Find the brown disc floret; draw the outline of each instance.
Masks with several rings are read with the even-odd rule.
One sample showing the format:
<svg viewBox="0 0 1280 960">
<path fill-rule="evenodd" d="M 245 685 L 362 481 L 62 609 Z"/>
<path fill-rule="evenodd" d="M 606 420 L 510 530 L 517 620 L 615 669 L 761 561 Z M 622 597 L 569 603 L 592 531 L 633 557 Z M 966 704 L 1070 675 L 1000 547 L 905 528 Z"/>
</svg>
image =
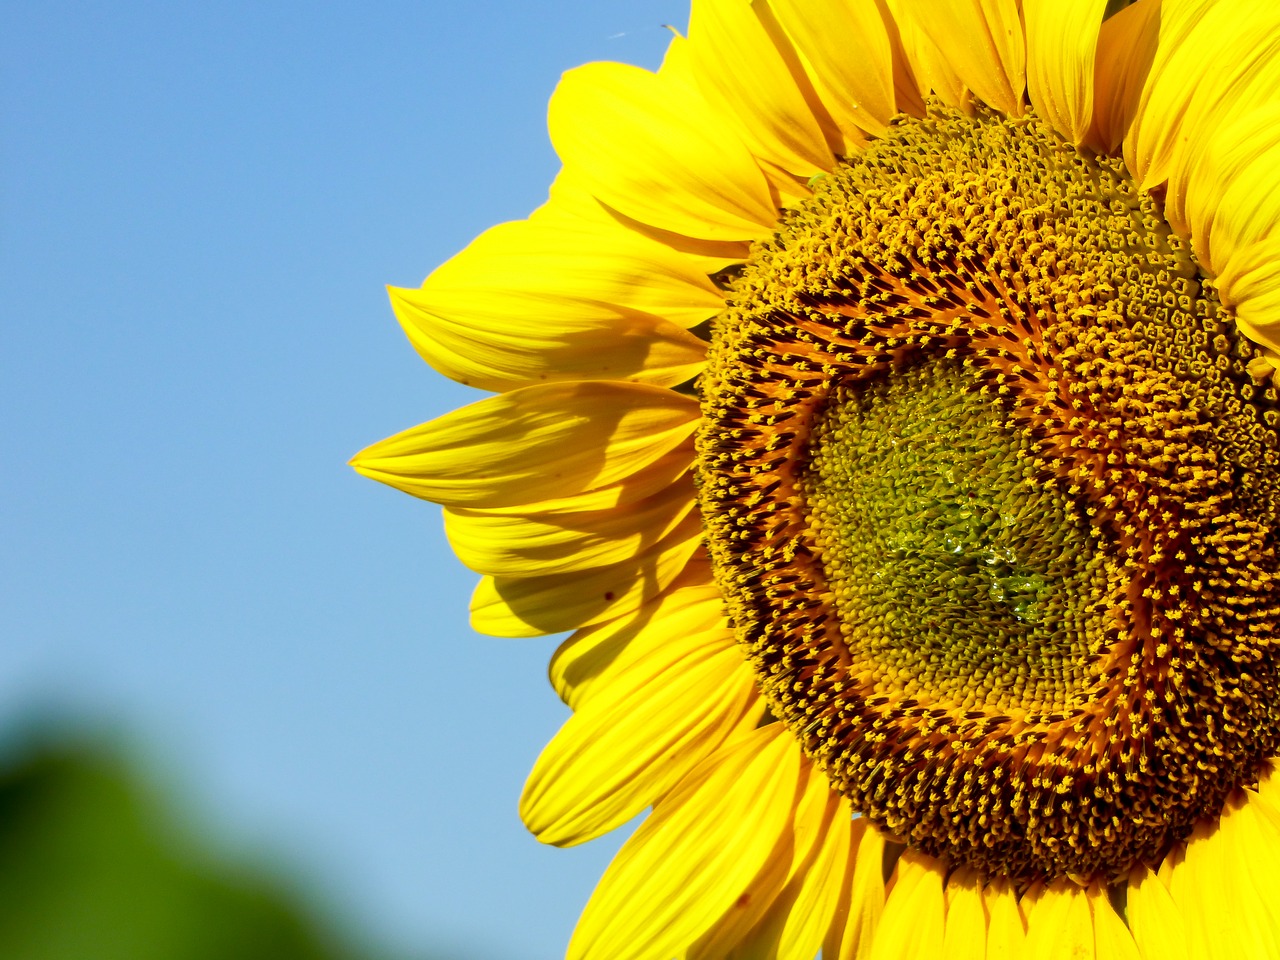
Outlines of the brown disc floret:
<svg viewBox="0 0 1280 960">
<path fill-rule="evenodd" d="M 1280 747 L 1280 699 L 1273 647 L 1280 615 L 1275 569 L 1280 492 L 1280 397 L 1248 372 L 1258 352 L 1238 331 L 1153 197 L 1137 188 L 1118 159 L 1086 157 L 1036 119 L 936 109 L 924 120 L 903 120 L 825 179 L 730 283 L 728 308 L 714 323 L 696 473 L 716 576 L 770 706 L 858 811 L 904 842 L 993 876 L 1113 878 L 1165 854 Z"/>
</svg>

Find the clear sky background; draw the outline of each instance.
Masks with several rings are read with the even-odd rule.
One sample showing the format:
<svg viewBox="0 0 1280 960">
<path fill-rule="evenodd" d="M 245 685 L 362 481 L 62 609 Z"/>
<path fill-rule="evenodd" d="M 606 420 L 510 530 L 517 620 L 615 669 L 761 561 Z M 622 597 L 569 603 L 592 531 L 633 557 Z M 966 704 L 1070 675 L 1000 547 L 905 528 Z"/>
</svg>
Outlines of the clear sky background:
<svg viewBox="0 0 1280 960">
<path fill-rule="evenodd" d="M 301 875 L 334 915 L 392 949 L 472 960 L 549 960 L 561 956 L 578 913 L 619 841 L 612 837 L 568 852 L 540 847 L 519 824 L 515 806 L 526 771 L 567 714 L 544 679 L 554 640 L 490 640 L 471 633 L 464 608 L 476 577 L 454 561 L 442 536 L 439 509 L 356 476 L 344 463 L 360 447 L 481 396 L 439 378 L 417 358 L 393 320 L 383 286 L 412 285 L 488 225 L 524 216 L 541 201 L 558 165 L 545 134 L 545 105 L 561 71 L 596 58 L 657 66 L 668 37 L 661 24 L 686 22 L 687 6 L 675 0 L 613 0 L 313 3 L 0 2 L 0 729 L 48 711 L 132 740 L 221 840 Z"/>
</svg>

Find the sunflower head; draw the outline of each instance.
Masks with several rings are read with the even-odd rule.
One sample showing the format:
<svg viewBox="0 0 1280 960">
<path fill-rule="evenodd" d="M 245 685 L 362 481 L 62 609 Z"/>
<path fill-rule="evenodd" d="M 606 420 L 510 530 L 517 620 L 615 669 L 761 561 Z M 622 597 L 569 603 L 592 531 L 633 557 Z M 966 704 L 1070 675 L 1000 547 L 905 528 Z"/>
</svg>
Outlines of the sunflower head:
<svg viewBox="0 0 1280 960">
<path fill-rule="evenodd" d="M 1239 0 L 982 0 L 917 4 L 888 0 L 695 0 L 688 38 L 676 37 L 657 73 L 606 63 L 569 72 L 551 101 L 549 127 L 564 166 L 546 207 L 491 231 L 394 303 L 413 344 L 436 369 L 498 395 L 363 451 L 357 469 L 446 506 L 446 528 L 461 559 L 485 576 L 472 603 L 477 629 L 515 637 L 574 630 L 552 659 L 551 681 L 575 712 L 533 768 L 520 811 L 540 840 L 563 845 L 588 840 L 653 807 L 591 898 L 569 951 L 573 960 L 702 960 L 743 955 L 830 960 L 911 956 L 1280 956 L 1280 929 L 1270 897 L 1280 879 L 1280 783 L 1270 775 L 1280 744 L 1280 583 L 1280 392 L 1280 9 Z"/>
</svg>

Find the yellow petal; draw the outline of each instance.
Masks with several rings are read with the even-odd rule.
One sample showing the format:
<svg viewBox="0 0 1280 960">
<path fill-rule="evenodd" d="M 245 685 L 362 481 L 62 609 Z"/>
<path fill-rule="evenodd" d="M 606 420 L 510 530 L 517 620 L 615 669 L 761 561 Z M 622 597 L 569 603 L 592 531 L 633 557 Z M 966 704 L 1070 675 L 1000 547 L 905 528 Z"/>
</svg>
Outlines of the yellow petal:
<svg viewBox="0 0 1280 960">
<path fill-rule="evenodd" d="M 983 888 L 983 900 L 988 918 L 986 949 L 987 960 L 1020 960 L 1024 955 L 1026 940 L 1026 926 L 1016 892 L 1006 878 L 996 878 Z"/>
<path fill-rule="evenodd" d="M 758 925 L 774 908 L 786 883 L 788 865 L 790 858 L 790 847 L 779 845 L 756 876 L 747 881 L 741 893 L 707 931 L 689 946 L 681 956 L 681 960 L 766 960 L 774 960 L 761 950 L 765 945 L 758 938 Z"/>
<path fill-rule="evenodd" d="M 833 168 L 834 160 L 819 122 L 799 86 L 797 77 L 790 69 L 783 53 L 760 20 L 750 0 L 693 0 L 689 26 L 688 51 L 695 81 L 713 112 L 736 119 L 736 131 L 754 155 L 804 179 Z"/>
<path fill-rule="evenodd" d="M 1159 39 L 1161 0 L 1137 0 L 1104 21 L 1099 32 L 1094 75 L 1094 132 L 1088 143 L 1101 153 L 1113 153 L 1123 140 L 1137 112 L 1144 85 L 1155 58 Z"/>
<path fill-rule="evenodd" d="M 447 288 L 438 284 L 418 289 L 388 288 L 393 309 L 414 349 L 438 372 L 468 386 L 499 392 L 535 383 L 559 380 L 610 379 L 670 386 L 689 380 L 705 365 L 705 343 L 666 319 L 618 305 L 571 299 L 554 293 L 533 292 L 513 287 L 496 293 L 482 288 Z"/>
<path fill-rule="evenodd" d="M 477 586 L 471 601 L 471 625 L 477 632 L 501 637 L 529 637 L 571 630 L 634 612 L 646 601 L 668 587 L 702 543 L 702 524 L 698 513 L 689 514 L 669 535 L 639 554 L 617 563 L 581 572 L 528 577 L 484 577 Z"/>
<path fill-rule="evenodd" d="M 782 960 L 791 954 L 781 952 L 780 941 L 788 921 L 792 921 L 792 951 L 799 928 L 807 923 L 809 928 L 829 922 L 830 917 L 799 916 L 804 908 L 796 901 L 801 888 L 817 879 L 811 875 L 818 855 L 827 845 L 825 838 L 840 807 L 848 824 L 848 804 L 840 804 L 824 774 L 807 760 L 801 760 L 801 792 L 795 808 L 788 843 L 777 850 L 750 886 L 751 895 L 739 897 L 734 906 L 689 948 L 683 960 Z M 812 960 L 821 946 L 822 930 L 801 960 Z M 841 853 L 847 856 L 847 829 Z M 840 876 L 836 875 L 836 890 L 838 894 Z"/>
<path fill-rule="evenodd" d="M 1214 272 L 1222 272 L 1239 250 L 1280 235 L 1280 136 L 1280 100 L 1254 111 L 1222 130 L 1214 143 L 1201 154 L 1185 190 L 1185 215 L 1191 231 L 1194 251 L 1199 259 Z"/>
<path fill-rule="evenodd" d="M 948 960 L 985 960 L 987 953 L 987 935 L 988 919 L 983 899 L 981 879 L 973 869 L 959 868 L 947 880 L 945 891 L 946 909 L 943 954 Z"/>
<path fill-rule="evenodd" d="M 841 900 L 845 871 L 848 866 L 851 812 L 848 802 L 833 791 L 824 773 L 806 760 L 801 771 L 806 785 L 794 817 L 792 857 L 786 876 L 786 883 L 749 931 L 736 931 L 737 941 L 723 938 L 715 944 L 709 934 L 685 960 L 802 960 L 814 960 Z"/>
<path fill-rule="evenodd" d="M 635 472 L 614 482 L 579 492 L 568 486 L 564 495 L 539 500 L 534 503 L 484 504 L 481 508 L 486 516 L 540 517 L 545 519 L 553 516 L 587 513 L 632 506 L 686 482 L 693 453 L 691 442 L 687 441 Z"/>
<path fill-rule="evenodd" d="M 580 919 L 568 950 L 568 960 L 646 960 L 677 955 L 731 908 L 771 856 L 789 840 L 789 825 L 799 789 L 800 750 L 780 722 L 751 731 L 720 750 L 661 802 L 621 850 L 604 875 Z"/>
<path fill-rule="evenodd" d="M 351 459 L 356 471 L 422 498 L 450 505 L 490 508 L 534 504 L 557 504 L 566 509 L 596 509 L 634 501 L 664 487 L 686 470 L 693 457 L 688 444 L 700 417 L 697 401 L 663 388 L 601 381 L 539 385 L 491 397 L 374 444 Z"/>
<path fill-rule="evenodd" d="M 462 252 L 435 270 L 423 285 L 431 300 L 445 297 L 436 288 L 457 296 L 469 291 L 474 305 L 489 302 L 481 298 L 519 298 L 531 295 L 563 299 L 572 304 L 611 305 L 664 318 L 683 327 L 694 326 L 724 309 L 724 298 L 695 259 L 626 229 L 611 218 L 551 220 L 544 218 L 501 224 L 484 232 Z"/>
<path fill-rule="evenodd" d="M 566 166 L 575 170 L 596 197 L 629 217 L 667 231 L 709 240 L 744 240 L 769 236 L 777 218 L 765 177 L 747 149 L 724 120 L 676 81 L 623 64 L 594 63 L 566 72 L 549 105 L 548 123 L 553 145 Z"/>
<path fill-rule="evenodd" d="M 855 818 L 851 824 L 847 865 L 836 912 L 823 945 L 823 957 L 833 960 L 863 960 L 870 956 L 885 905 L 885 889 L 882 866 L 885 845 L 883 837 L 876 828 L 863 818 Z"/>
<path fill-rule="evenodd" d="M 1124 920 L 1117 914 L 1110 900 L 1107 890 L 1095 882 L 1086 891 L 1094 932 L 1094 949 L 1097 960 L 1141 960 L 1132 935 Z"/>
<path fill-rule="evenodd" d="M 1265 240 L 1237 249 L 1227 261 L 1217 280 L 1219 294 L 1223 304 L 1233 310 L 1241 331 L 1253 341 L 1275 350 L 1280 350 L 1280 236 L 1272 236 Z"/>
<path fill-rule="evenodd" d="M 539 576 L 584 570 L 620 562 L 667 536 L 695 509 L 695 492 L 691 475 L 687 475 L 652 496 L 623 507 L 584 512 L 521 515 L 464 508 L 445 508 L 445 531 L 457 557 L 473 571 L 498 576 Z"/>
<path fill-rule="evenodd" d="M 1152 188 L 1169 179 L 1182 152 L 1203 145 L 1225 111 L 1232 117 L 1231 102 L 1260 70 L 1267 72 L 1266 63 L 1275 59 L 1268 46 L 1275 41 L 1277 12 L 1271 4 L 1215 3 L 1210 0 L 1165 0 L 1160 7 L 1159 44 L 1134 118 L 1123 144 L 1126 164 L 1142 188 Z M 1175 214 L 1171 221 L 1181 228 L 1181 218 Z M 1249 107 L 1257 105 L 1253 98 L 1243 98 Z M 1175 204 L 1180 211 L 1181 200 L 1175 195 Z"/>
<path fill-rule="evenodd" d="M 761 159 L 759 163 L 769 181 L 775 205 L 781 208 L 791 209 L 813 195 L 813 188 L 808 178 L 804 178 L 794 174 L 770 161 Z"/>
<path fill-rule="evenodd" d="M 941 862 L 909 848 L 899 859 L 870 954 L 871 960 L 901 960 L 905 957 L 942 957 L 945 925 L 945 907 L 942 885 L 944 868 Z"/>
<path fill-rule="evenodd" d="M 799 885 L 792 908 L 785 913 L 778 939 L 777 960 L 811 960 L 822 946 L 827 932 L 841 907 L 845 873 L 849 868 L 849 855 L 852 821 L 849 803 L 834 793 L 821 770 L 812 766 L 810 775 L 827 793 L 826 809 L 820 822 L 815 814 L 807 814 L 807 823 L 819 822 L 817 849 L 813 856 L 805 865 L 798 878 Z"/>
<path fill-rule="evenodd" d="M 1030 99 L 1039 112 L 1066 139 L 1076 144 L 1083 143 L 1093 120 L 1095 60 L 1099 35 L 1107 0 L 1024 0 L 1023 12 L 1026 20 L 1027 66 L 1027 82 Z"/>
<path fill-rule="evenodd" d="M 1026 81 L 1026 42 L 1017 0 L 957 0 L 953 2 L 933 4 L 905 4 L 902 8 L 931 39 L 963 83 L 987 104 L 1009 115 L 1021 115 Z M 899 22 L 905 18 L 898 12 Z"/>
<path fill-rule="evenodd" d="M 609 210 L 591 192 L 588 185 L 575 172 L 562 167 L 553 180 L 549 188 L 547 201 L 532 212 L 528 219 L 532 222 L 547 223 L 555 227 L 570 229 L 597 229 L 606 230 L 618 223 L 609 214 Z"/>
<path fill-rule="evenodd" d="M 698 239 L 658 229 L 629 217 L 602 203 L 591 192 L 590 185 L 574 170 L 562 168 L 552 182 L 547 202 L 530 215 L 530 221 L 543 222 L 568 230 L 595 232 L 610 236 L 620 228 L 634 243 L 654 243 L 675 253 L 704 275 L 713 274 L 747 259 L 750 251 L 750 242 Z"/>
<path fill-rule="evenodd" d="M 1174 846 L 1161 863 L 1156 874 L 1158 880 L 1169 893 L 1175 911 L 1182 919 L 1182 932 L 1185 937 L 1185 945 L 1188 956 L 1197 960 L 1208 957 L 1209 953 L 1205 940 L 1206 932 L 1198 917 L 1193 916 L 1184 909 L 1177 898 L 1185 899 L 1192 871 L 1186 865 L 1187 843 L 1179 843 Z"/>
<path fill-rule="evenodd" d="M 853 0 L 827 0 L 819 4 L 800 0 L 770 0 L 769 6 L 775 14 L 779 24 L 803 56 L 811 81 L 826 110 L 845 136 L 847 142 L 858 143 L 864 133 L 883 134 L 896 112 L 894 78 L 894 54 L 885 20 L 885 12 L 878 4 Z"/>
<path fill-rule="evenodd" d="M 682 84 L 689 89 L 689 95 L 704 103 L 708 102 L 700 89 L 690 40 L 675 34 L 658 73 Z M 756 159 L 770 186 L 772 203 L 780 208 L 793 206 L 798 200 L 813 195 L 806 179 L 790 172 L 777 163 L 756 155 Z M 745 128 L 735 115 L 727 109 L 719 109 L 719 115 L 734 127 L 736 137 L 745 144 L 750 144 L 755 134 Z M 817 109 L 814 118 L 822 126 L 821 110 Z M 768 10 L 752 4 L 752 11 Z M 786 41 L 783 37 L 781 47 L 786 48 Z M 781 49 L 775 48 L 774 52 L 780 55 Z"/>
<path fill-rule="evenodd" d="M 530 775 L 521 800 L 520 814 L 528 828 L 543 843 L 568 846 L 592 839 L 619 826 L 659 799 L 744 723 L 750 705 L 757 697 L 749 667 L 738 650 L 715 641 L 656 649 L 613 678 L 610 684 L 565 723 L 541 754 Z"/>
<path fill-rule="evenodd" d="M 1224 960 L 1249 955 L 1241 952 L 1236 936 L 1235 925 L 1239 919 L 1235 911 L 1232 893 L 1233 879 L 1228 874 L 1226 863 L 1227 844 L 1219 823 L 1200 823 L 1189 839 L 1180 862 L 1168 856 L 1161 872 L 1168 870 L 1169 891 L 1178 911 L 1184 918 L 1190 954 L 1198 960 Z"/>
<path fill-rule="evenodd" d="M 1179 124 L 1180 132 L 1173 145 L 1165 203 L 1165 219 L 1180 233 L 1185 234 L 1191 226 L 1184 208 L 1184 199 L 1189 186 L 1202 176 L 1201 170 L 1206 154 L 1232 139 L 1231 129 L 1271 107 L 1270 122 L 1274 123 L 1274 108 L 1280 98 L 1280 59 L 1275 55 L 1280 43 L 1280 10 L 1272 4 L 1250 10 L 1241 10 L 1233 26 L 1233 33 L 1221 50 L 1231 61 L 1215 65 L 1206 75 L 1203 84 L 1191 94 Z"/>
<path fill-rule="evenodd" d="M 701 635 L 714 633 L 726 647 L 734 645 L 734 636 L 723 610 L 724 600 L 707 564 L 695 561 L 690 563 L 669 588 L 647 602 L 631 615 L 579 630 L 561 644 L 550 660 L 549 675 L 552 685 L 567 704 L 575 710 L 599 689 L 606 689 L 610 678 L 656 647 L 693 640 Z"/>
<path fill-rule="evenodd" d="M 661 76 L 682 85 L 691 90 L 696 91 L 697 87 L 688 39 L 672 27 L 667 26 L 672 35 L 660 66 L 657 72 Z"/>
<path fill-rule="evenodd" d="M 956 107 L 966 107 L 969 99 L 968 89 L 952 64 L 929 36 L 915 15 L 916 0 L 885 0 L 896 24 L 902 51 L 922 101 L 932 95 L 937 97 L 945 104 Z M 903 100 L 902 88 L 894 76 L 899 101 Z"/>
<path fill-rule="evenodd" d="M 1251 790 L 1238 790 L 1227 802 L 1221 819 L 1199 824 L 1180 857 L 1167 859 L 1160 876 L 1167 878 L 1175 908 L 1187 918 L 1188 956 L 1215 958 L 1280 955 L 1280 901 L 1276 900 L 1280 884 L 1280 808 L 1275 807 L 1273 790 L 1264 771 L 1259 790 L 1272 794 L 1272 799 Z"/>
<path fill-rule="evenodd" d="M 1256 792 L 1243 790 L 1243 798 L 1239 805 L 1228 814 L 1225 830 L 1230 846 L 1227 852 L 1226 870 L 1231 871 L 1236 882 L 1234 908 L 1245 918 L 1239 925 L 1241 939 L 1248 949 L 1265 951 L 1272 955 L 1280 955 L 1280 818 L 1273 817 Z"/>
<path fill-rule="evenodd" d="M 1130 873 L 1127 898 L 1127 913 L 1128 925 L 1143 960 L 1193 960 L 1188 945 L 1183 919 L 1165 886 L 1154 872 L 1143 865 Z"/>
<path fill-rule="evenodd" d="M 607 211 L 613 225 L 621 224 L 631 236 L 650 239 L 679 252 L 689 260 L 703 265 L 707 273 L 715 273 L 732 261 L 740 262 L 749 258 L 750 243 L 743 241 L 711 241 L 693 238 L 653 227 L 602 204 L 593 197 L 596 207 Z M 672 84 L 671 95 L 683 97 L 711 110 L 698 85 L 689 40 L 674 33 L 657 75 Z M 814 195 L 806 180 L 757 155 L 755 160 L 769 185 L 769 195 L 773 207 L 793 206 L 796 201 Z M 715 109 L 718 120 L 732 130 L 733 137 L 746 145 L 753 134 L 727 109 Z M 581 183 L 580 176 L 562 169 L 560 178 Z M 828 117 L 825 123 L 834 125 Z"/>
<path fill-rule="evenodd" d="M 1025 953 L 1028 960 L 1094 960 L 1094 930 L 1088 902 L 1084 890 L 1070 880 L 1061 879 L 1028 895 L 1031 903 L 1025 906 L 1027 917 L 1027 937 Z"/>
</svg>

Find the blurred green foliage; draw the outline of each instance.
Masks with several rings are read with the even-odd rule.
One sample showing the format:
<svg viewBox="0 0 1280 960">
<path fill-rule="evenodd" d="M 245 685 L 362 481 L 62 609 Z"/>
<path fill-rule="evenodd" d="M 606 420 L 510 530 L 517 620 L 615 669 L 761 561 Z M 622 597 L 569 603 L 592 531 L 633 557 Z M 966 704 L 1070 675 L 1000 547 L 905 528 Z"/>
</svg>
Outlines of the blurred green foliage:
<svg viewBox="0 0 1280 960">
<path fill-rule="evenodd" d="M 0 957 L 4 960 L 374 960 L 368 953 L 357 953 L 293 895 L 259 871 L 221 863 L 191 837 L 130 768 L 110 751 L 66 745 L 27 752 L 0 770 Z"/>
</svg>

